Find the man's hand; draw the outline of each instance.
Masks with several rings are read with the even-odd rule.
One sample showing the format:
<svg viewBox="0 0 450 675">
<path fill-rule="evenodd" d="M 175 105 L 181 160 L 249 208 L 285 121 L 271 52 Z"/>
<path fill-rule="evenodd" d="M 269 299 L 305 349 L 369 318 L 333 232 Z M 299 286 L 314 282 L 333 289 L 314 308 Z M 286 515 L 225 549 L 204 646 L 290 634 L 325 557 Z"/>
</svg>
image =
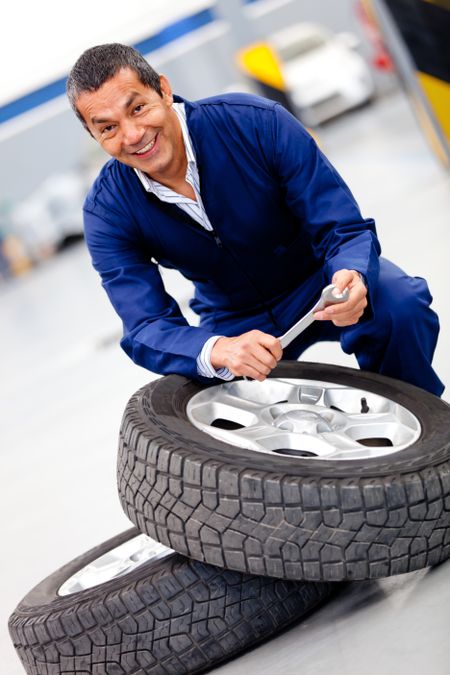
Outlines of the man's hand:
<svg viewBox="0 0 450 675">
<path fill-rule="evenodd" d="M 367 289 L 361 278 L 359 273 L 353 270 L 348 270 L 344 269 L 336 272 L 333 276 L 332 281 L 340 292 L 343 292 L 346 287 L 349 291 L 349 297 L 347 301 L 339 304 L 332 305 L 314 314 L 316 320 L 331 320 L 333 324 L 339 327 L 343 327 L 352 325 L 358 322 L 362 315 L 367 305 Z"/>
<path fill-rule="evenodd" d="M 279 339 L 258 330 L 253 330 L 236 337 L 221 337 L 215 343 L 211 352 L 211 364 L 216 370 L 222 367 L 227 367 L 235 376 L 246 376 L 259 381 L 263 381 L 281 358 L 282 350 Z"/>
</svg>

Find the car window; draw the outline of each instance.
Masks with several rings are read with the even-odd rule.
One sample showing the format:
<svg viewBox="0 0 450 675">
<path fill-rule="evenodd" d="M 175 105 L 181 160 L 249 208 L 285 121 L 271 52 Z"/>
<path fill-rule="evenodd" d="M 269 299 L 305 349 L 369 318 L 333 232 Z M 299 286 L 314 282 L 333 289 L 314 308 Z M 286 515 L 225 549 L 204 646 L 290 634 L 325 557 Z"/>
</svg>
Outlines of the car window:
<svg viewBox="0 0 450 675">
<path fill-rule="evenodd" d="M 326 42 L 323 36 L 317 35 L 313 35 L 302 38 L 300 41 L 289 43 L 291 44 L 277 45 L 276 48 L 278 54 L 283 60 L 287 61 L 303 55 L 322 47 Z"/>
</svg>

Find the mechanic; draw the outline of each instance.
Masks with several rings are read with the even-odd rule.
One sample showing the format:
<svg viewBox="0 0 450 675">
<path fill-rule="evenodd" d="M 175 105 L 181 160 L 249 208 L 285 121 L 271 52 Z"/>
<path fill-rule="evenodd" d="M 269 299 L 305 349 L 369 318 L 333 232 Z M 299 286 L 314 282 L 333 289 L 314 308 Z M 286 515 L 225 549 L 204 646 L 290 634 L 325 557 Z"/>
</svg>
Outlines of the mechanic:
<svg viewBox="0 0 450 675">
<path fill-rule="evenodd" d="M 157 74 L 137 51 L 120 43 L 91 47 L 80 56 L 68 77 L 67 94 L 75 113 L 92 136 L 112 158 L 102 169 L 84 204 L 85 233 L 93 264 L 112 303 L 124 324 L 123 350 L 138 364 L 160 374 L 176 373 L 205 382 L 244 376 L 263 381 L 281 358 L 297 359 L 309 345 L 322 340 L 339 340 L 345 353 L 354 353 L 361 368 L 407 381 L 440 396 L 444 388 L 431 365 L 439 329 L 438 317 L 430 308 L 431 297 L 425 280 L 409 276 L 381 255 L 373 219 L 363 219 L 351 192 L 301 124 L 278 103 L 248 94 L 227 94 L 193 102 L 172 94 L 168 79 Z M 316 321 L 283 351 L 278 338 L 310 308 L 326 284 L 349 290 L 349 300 L 316 313 Z M 174 299 L 165 291 L 158 266 L 178 269 L 196 288 L 190 306 L 200 317 L 199 326 L 189 326 Z"/>
</svg>

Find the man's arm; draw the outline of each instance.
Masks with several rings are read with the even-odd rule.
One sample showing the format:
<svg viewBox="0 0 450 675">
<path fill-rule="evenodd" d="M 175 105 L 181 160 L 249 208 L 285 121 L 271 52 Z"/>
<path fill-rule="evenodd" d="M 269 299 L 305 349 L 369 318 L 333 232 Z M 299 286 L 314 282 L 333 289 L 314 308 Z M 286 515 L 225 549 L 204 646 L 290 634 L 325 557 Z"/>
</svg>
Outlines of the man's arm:
<svg viewBox="0 0 450 675">
<path fill-rule="evenodd" d="M 84 207 L 85 236 L 94 266 L 101 276 L 103 285 L 114 308 L 122 320 L 124 329 L 121 346 L 134 362 L 154 372 L 163 374 L 176 373 L 205 382 L 216 376 L 225 380 L 240 374 L 262 380 L 281 356 L 281 349 L 277 339 L 258 331 L 252 331 L 236 338 L 218 336 L 199 327 L 189 326 L 178 305 L 166 291 L 157 265 L 151 261 L 151 256 L 132 221 L 125 213 L 116 212 L 112 207 L 106 208 L 88 199 Z"/>
<path fill-rule="evenodd" d="M 342 292 L 346 287 L 350 291 L 348 301 L 331 307 L 315 315 L 318 320 L 331 320 L 338 326 L 352 325 L 360 320 L 368 304 L 368 298 L 374 290 L 378 278 L 380 249 L 373 220 L 363 218 L 349 188 L 319 149 L 314 141 L 298 121 L 278 104 L 274 110 L 271 129 L 261 129 L 261 146 L 265 148 L 267 160 L 282 188 L 287 205 L 298 218 L 299 225 L 309 233 L 316 258 L 322 262 L 326 276 Z M 211 353 L 211 364 L 216 367 L 226 366 L 233 374 L 249 376 L 262 381 L 274 367 L 282 355 L 282 350 L 278 339 L 258 331 L 251 331 L 233 338 L 223 338 L 217 341 Z"/>
<path fill-rule="evenodd" d="M 210 378 L 217 377 L 223 380 L 230 380 L 234 378 L 233 374 L 229 369 L 222 365 L 218 365 L 216 369 L 212 364 L 211 359 L 211 354 L 217 341 L 224 336 L 216 335 L 206 341 L 200 353 L 197 358 L 197 369 L 199 374 L 205 377 Z"/>
<path fill-rule="evenodd" d="M 346 184 L 317 146 L 315 142 L 298 121 L 280 105 L 275 105 L 270 132 L 265 135 L 267 157 L 282 188 L 288 208 L 298 217 L 300 227 L 304 228 L 310 236 L 315 257 L 324 265 L 325 275 L 331 283 L 335 274 L 345 270 L 359 272 L 363 277 L 367 286 L 369 300 L 376 287 L 378 277 L 380 246 L 376 235 L 375 224 L 372 219 L 364 219 L 354 198 Z M 338 311 L 344 311 L 343 304 Z"/>
<path fill-rule="evenodd" d="M 267 157 L 282 188 L 289 208 L 297 215 L 300 227 L 304 227 L 311 237 L 315 255 L 323 262 L 326 277 L 342 291 L 347 287 L 350 293 L 348 301 L 331 307 L 315 315 L 318 320 L 332 320 L 336 326 L 347 326 L 359 322 L 368 304 L 368 292 L 373 292 L 378 279 L 380 249 L 373 220 L 363 218 L 349 188 L 319 149 L 314 141 L 295 118 L 279 105 L 275 107 L 271 134 L 264 131 L 262 145 L 266 147 Z M 282 351 L 278 340 L 257 330 L 233 338 L 224 338 L 216 342 L 211 354 L 211 363 L 217 367 L 225 366 L 236 375 L 246 375 L 262 381 L 281 358 Z"/>
<path fill-rule="evenodd" d="M 94 266 L 101 276 L 103 286 L 114 308 L 122 320 L 124 332 L 121 346 L 134 362 L 154 372 L 163 374 L 176 373 L 205 381 L 198 373 L 197 358 L 206 342 L 214 334 L 199 327 L 190 326 L 182 314 L 176 301 L 166 292 L 157 265 L 151 261 L 151 255 L 132 233 L 132 226 L 128 229 L 122 226 L 119 215 L 112 212 L 108 213 L 97 207 L 95 211 L 85 207 L 84 215 L 86 239 Z"/>
<path fill-rule="evenodd" d="M 337 272 L 333 275 L 332 282 L 341 293 L 347 288 L 349 292 L 349 299 L 345 302 L 331 305 L 324 310 L 315 313 L 315 320 L 331 320 L 336 326 L 341 327 L 349 326 L 357 323 L 362 316 L 368 304 L 367 297 L 367 288 L 362 276 L 358 271 L 344 269 Z"/>
<path fill-rule="evenodd" d="M 263 381 L 281 358 L 282 350 L 279 339 L 258 330 L 253 330 L 235 337 L 222 337 L 217 340 L 211 353 L 211 363 L 214 368 L 226 367 L 233 375 L 250 377 L 256 380 Z"/>
</svg>

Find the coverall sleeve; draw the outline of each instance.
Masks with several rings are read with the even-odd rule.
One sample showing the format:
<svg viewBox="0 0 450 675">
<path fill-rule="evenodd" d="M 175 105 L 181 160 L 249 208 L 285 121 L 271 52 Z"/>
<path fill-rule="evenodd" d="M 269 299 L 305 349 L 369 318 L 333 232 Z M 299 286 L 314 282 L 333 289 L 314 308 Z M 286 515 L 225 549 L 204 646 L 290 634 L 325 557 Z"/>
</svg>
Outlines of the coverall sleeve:
<svg viewBox="0 0 450 675">
<path fill-rule="evenodd" d="M 122 320 L 124 333 L 121 346 L 135 363 L 151 371 L 162 374 L 176 373 L 205 382 L 212 382 L 198 374 L 196 359 L 204 344 L 213 334 L 199 327 L 190 326 L 182 314 L 177 302 L 166 292 L 158 267 L 151 259 L 151 254 L 131 235 L 114 221 L 117 215 L 91 210 L 85 204 L 84 215 L 86 241 L 92 258 L 93 266 L 101 276 L 103 286 L 114 308 Z"/>
<path fill-rule="evenodd" d="M 320 150 L 315 142 L 295 117 L 285 110 L 281 105 L 277 104 L 274 108 L 272 132 L 272 156 L 275 170 L 283 188 L 287 205 L 307 231 L 311 239 L 315 256 L 324 263 L 325 276 L 330 280 L 335 272 L 343 268 L 356 270 L 364 276 L 369 290 L 369 300 L 374 290 L 378 279 L 380 246 L 376 235 L 375 222 L 371 219 L 364 219 L 354 198 L 344 181 Z"/>
</svg>

